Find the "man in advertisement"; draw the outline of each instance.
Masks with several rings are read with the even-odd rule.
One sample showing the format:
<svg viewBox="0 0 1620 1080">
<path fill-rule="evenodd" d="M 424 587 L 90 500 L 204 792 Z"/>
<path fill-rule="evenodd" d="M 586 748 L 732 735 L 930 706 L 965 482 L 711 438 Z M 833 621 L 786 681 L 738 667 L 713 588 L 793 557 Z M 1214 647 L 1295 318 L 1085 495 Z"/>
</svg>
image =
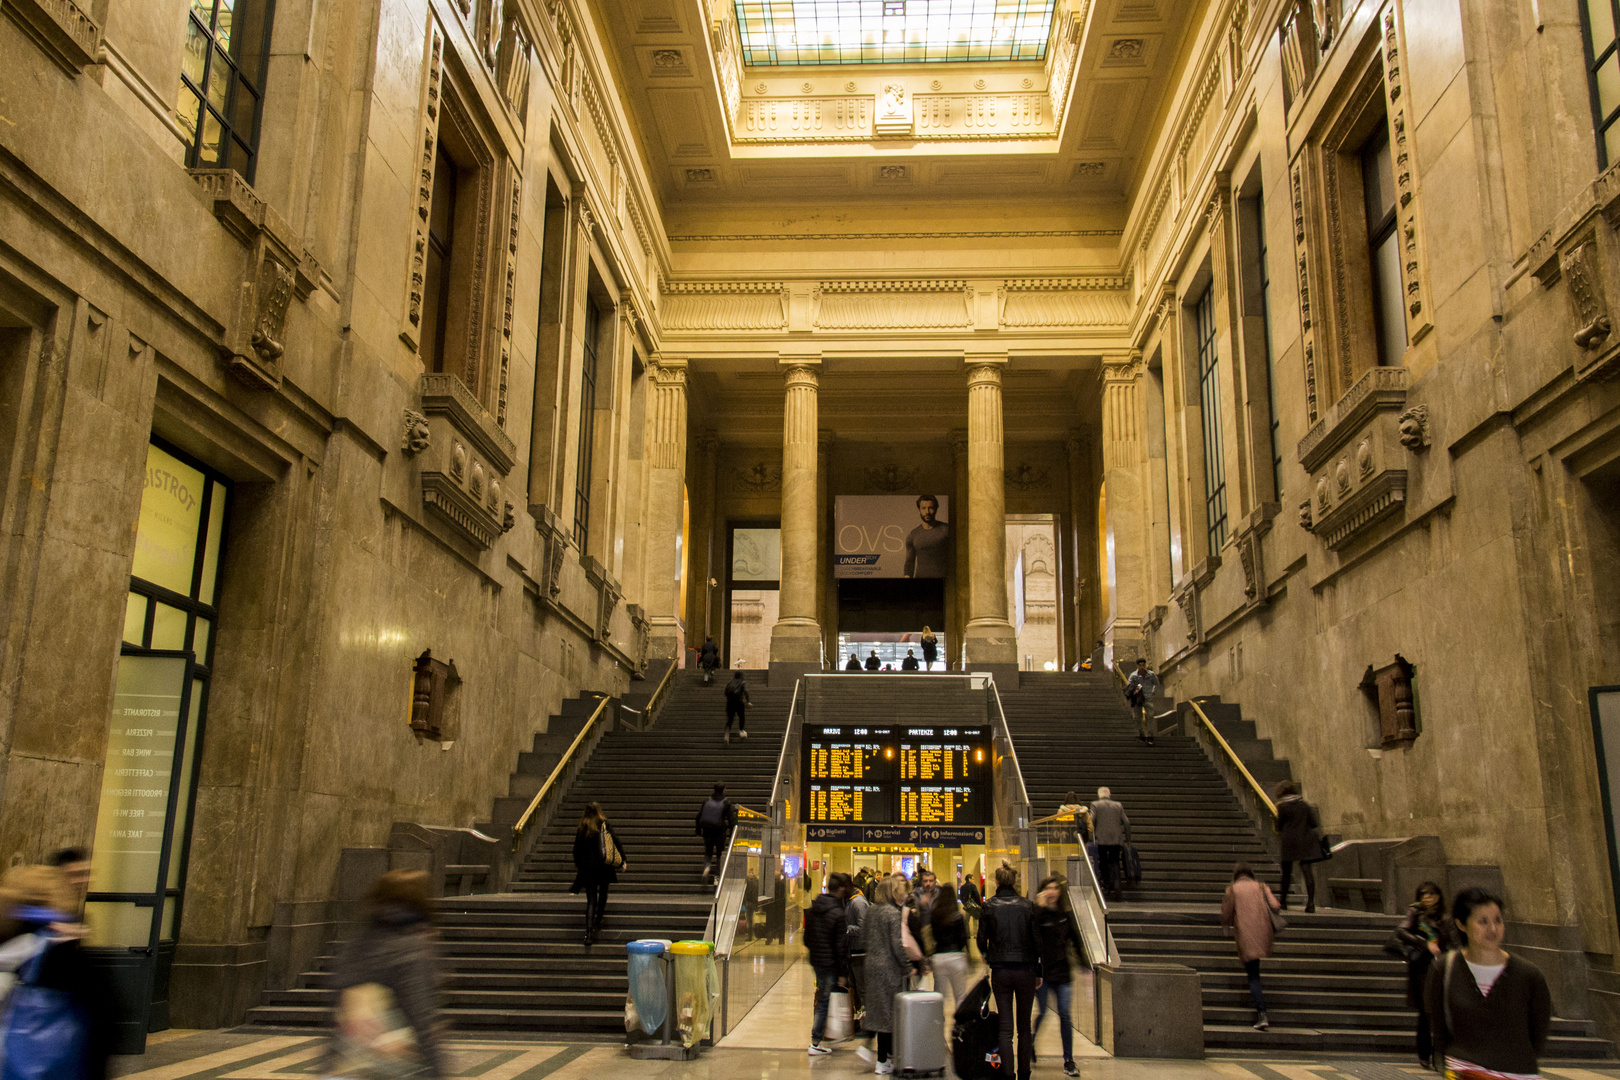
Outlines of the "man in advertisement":
<svg viewBox="0 0 1620 1080">
<path fill-rule="evenodd" d="M 904 576 L 908 578 L 942 578 L 947 576 L 951 540 L 949 523 L 938 521 L 939 499 L 931 495 L 921 495 L 915 500 L 921 523 L 910 531 L 905 542 Z"/>
</svg>

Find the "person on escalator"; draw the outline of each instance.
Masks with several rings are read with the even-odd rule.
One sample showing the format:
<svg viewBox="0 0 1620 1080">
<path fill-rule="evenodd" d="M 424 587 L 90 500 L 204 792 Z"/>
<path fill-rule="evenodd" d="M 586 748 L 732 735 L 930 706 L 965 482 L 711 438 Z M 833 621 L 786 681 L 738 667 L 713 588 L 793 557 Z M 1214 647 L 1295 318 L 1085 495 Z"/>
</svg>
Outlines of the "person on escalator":
<svg viewBox="0 0 1620 1080">
<path fill-rule="evenodd" d="M 701 876 L 707 881 L 713 873 L 719 871 L 726 843 L 736 824 L 738 815 L 735 805 L 725 797 L 725 784 L 718 782 L 713 785 L 713 793 L 700 807 L 696 817 L 695 832 L 703 837 L 705 848 L 705 861 Z"/>
</svg>

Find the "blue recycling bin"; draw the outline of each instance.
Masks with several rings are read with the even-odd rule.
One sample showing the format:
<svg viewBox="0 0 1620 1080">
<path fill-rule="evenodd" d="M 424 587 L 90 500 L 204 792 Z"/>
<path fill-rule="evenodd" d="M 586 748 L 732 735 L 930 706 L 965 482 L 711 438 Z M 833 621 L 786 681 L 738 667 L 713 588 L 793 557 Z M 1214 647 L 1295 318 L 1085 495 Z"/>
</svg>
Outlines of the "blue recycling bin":
<svg viewBox="0 0 1620 1080">
<path fill-rule="evenodd" d="M 626 946 L 628 957 L 628 978 L 630 997 L 637 1011 L 640 1026 L 645 1034 L 653 1035 L 662 1028 L 668 1015 L 669 995 L 664 956 L 670 944 L 667 940 L 644 939 L 630 942 Z"/>
</svg>

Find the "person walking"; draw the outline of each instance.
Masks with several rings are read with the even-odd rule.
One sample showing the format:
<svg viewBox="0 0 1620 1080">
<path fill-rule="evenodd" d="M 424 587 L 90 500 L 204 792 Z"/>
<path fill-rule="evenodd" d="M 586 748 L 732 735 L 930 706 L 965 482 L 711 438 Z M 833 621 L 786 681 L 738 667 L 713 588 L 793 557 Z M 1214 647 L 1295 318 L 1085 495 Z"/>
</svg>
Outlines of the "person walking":
<svg viewBox="0 0 1620 1080">
<path fill-rule="evenodd" d="M 704 685 L 710 684 L 714 670 L 719 666 L 720 660 L 718 647 L 712 636 L 707 636 L 699 654 L 699 666 L 703 673 L 702 677 Z"/>
<path fill-rule="evenodd" d="M 701 876 L 706 880 L 719 871 L 728 839 L 737 822 L 737 809 L 725 795 L 725 783 L 715 782 L 711 795 L 700 807 L 696 816 L 695 831 L 704 838 L 705 860 Z"/>
<path fill-rule="evenodd" d="M 852 1015 L 858 1015 L 863 1006 L 864 994 L 863 976 L 864 972 L 865 948 L 862 925 L 866 914 L 871 909 L 871 903 L 864 891 L 866 887 L 856 878 L 851 884 L 845 903 L 845 908 L 850 954 L 850 982 Z M 862 870 L 861 874 L 870 878 L 870 868 Z"/>
<path fill-rule="evenodd" d="M 1436 882 L 1425 882 L 1417 887 L 1414 901 L 1396 932 L 1407 966 L 1407 1004 L 1417 1011 L 1416 1045 L 1419 1062 L 1424 1068 L 1432 1068 L 1433 1048 L 1432 1028 L 1425 993 L 1428 974 L 1435 960 L 1460 945 L 1453 921 L 1445 910 L 1443 894 Z"/>
<path fill-rule="evenodd" d="M 929 939 L 929 961 L 933 971 L 935 989 L 942 993 L 949 987 L 951 1004 L 947 1008 L 946 1016 L 951 1018 L 970 988 L 970 965 L 966 953 L 969 935 L 967 922 L 960 905 L 955 887 L 948 883 L 939 887 L 931 905 L 928 917 Z"/>
<path fill-rule="evenodd" d="M 428 875 L 422 871 L 394 870 L 381 875 L 366 900 L 364 929 L 340 951 L 328 986 L 338 994 L 335 1009 L 336 1031 L 320 1074 L 347 1075 L 350 1070 L 364 1073 L 377 1066 L 399 1067 L 398 1031 L 407 1024 L 415 1045 L 414 1053 L 428 1077 L 446 1076 L 442 1034 L 440 977 L 441 965 L 432 919 L 432 904 Z"/>
<path fill-rule="evenodd" d="M 865 670 L 869 672 L 876 672 L 882 669 L 882 662 L 876 650 L 872 649 L 869 655 L 865 662 Z"/>
<path fill-rule="evenodd" d="M 976 936 L 978 921 L 982 913 L 982 895 L 973 874 L 959 871 L 957 891 L 958 901 L 968 922 L 969 940 L 972 941 Z"/>
<path fill-rule="evenodd" d="M 920 642 L 923 653 L 924 671 L 931 671 L 933 663 L 938 659 L 938 642 L 936 636 L 929 626 L 924 626 Z"/>
<path fill-rule="evenodd" d="M 1505 930 L 1501 898 L 1479 888 L 1468 888 L 1456 895 L 1452 912 L 1454 925 L 1464 943 L 1431 965 L 1425 988 L 1427 1011 L 1433 1025 L 1434 1055 L 1448 1076 L 1461 1080 L 1484 1080 L 1510 1075 L 1516 1079 L 1539 1076 L 1539 1056 L 1545 1049 L 1550 1030 L 1552 1006 L 1548 984 L 1538 968 L 1501 948 Z"/>
<path fill-rule="evenodd" d="M 991 971 L 991 983 L 1000 1020 L 1000 1047 L 1003 1076 L 1029 1080 L 1034 1060 L 1031 1017 L 1035 993 L 1042 984 L 1040 954 L 1035 937 L 1035 914 L 1033 904 L 1016 892 L 1017 870 L 1004 862 L 995 872 L 996 893 L 984 902 L 977 938 L 979 949 Z M 1014 1069 L 1015 1032 L 1016 1036 L 1016 1075 Z"/>
<path fill-rule="evenodd" d="M 908 649 L 906 657 L 903 659 L 901 667 L 903 671 L 919 671 L 919 663 L 914 654 L 914 650 Z"/>
<path fill-rule="evenodd" d="M 1094 842 L 1097 846 L 1100 884 L 1110 899 L 1117 899 L 1120 890 L 1123 847 L 1130 839 L 1130 821 L 1122 805 L 1113 799 L 1109 787 L 1100 787 L 1097 792 L 1097 799 L 1090 804 L 1088 809 Z"/>
<path fill-rule="evenodd" d="M 607 821 L 598 803 L 588 802 L 577 827 L 572 856 L 577 873 L 569 891 L 576 894 L 584 890 L 586 898 L 584 944 L 589 947 L 594 944 L 599 934 L 611 885 L 617 882 L 618 871 L 627 869 L 626 857 L 616 835 Z"/>
<path fill-rule="evenodd" d="M 1312 913 L 1315 909 L 1316 876 L 1309 866 L 1323 857 L 1319 815 L 1316 809 L 1303 799 L 1297 781 L 1283 781 L 1276 790 L 1276 829 L 1280 837 L 1280 853 L 1281 871 L 1280 888 L 1281 910 L 1287 910 L 1293 868 L 1298 863 L 1306 894 L 1305 913 Z"/>
<path fill-rule="evenodd" d="M 107 1075 L 114 1024 L 104 972 L 99 972 L 80 944 L 88 932 L 79 917 L 76 886 L 59 866 L 26 865 L 9 869 L 0 885 L 0 969 L 15 980 L 7 996 L 0 1034 L 0 1057 L 7 1080 L 103 1080 Z"/>
<path fill-rule="evenodd" d="M 1072 1077 L 1079 1076 L 1073 1052 L 1072 997 L 1073 982 L 1068 953 L 1073 941 L 1072 918 L 1068 908 L 1067 879 L 1060 875 L 1054 875 L 1041 881 L 1035 901 L 1034 920 L 1035 935 L 1040 957 L 1041 982 L 1036 991 L 1037 1014 L 1032 1028 L 1032 1041 L 1048 1011 L 1049 999 L 1055 997 L 1055 1009 L 1059 1023 L 1065 1075 Z"/>
<path fill-rule="evenodd" d="M 861 672 L 863 669 L 860 661 L 857 655 L 852 652 L 844 667 L 845 672 Z"/>
<path fill-rule="evenodd" d="M 726 722 L 724 740 L 729 745 L 732 724 L 734 719 L 738 726 L 739 738 L 746 739 L 746 711 L 751 702 L 743 673 L 740 669 L 733 671 L 733 677 L 724 690 L 726 702 Z"/>
<path fill-rule="evenodd" d="M 1233 934 L 1240 960 L 1244 966 L 1250 993 L 1256 1009 L 1255 1030 L 1264 1031 L 1269 1027 L 1260 972 L 1260 961 L 1271 954 L 1274 940 L 1273 911 L 1280 911 L 1280 904 L 1267 886 L 1257 880 L 1250 865 L 1240 863 L 1234 869 L 1232 882 L 1226 889 L 1221 908 L 1221 925 Z"/>
<path fill-rule="evenodd" d="M 1085 805 L 1080 803 L 1077 793 L 1071 789 L 1064 797 L 1064 801 L 1055 812 L 1059 815 L 1072 815 L 1074 820 L 1073 829 L 1073 842 L 1082 846 L 1087 843 L 1091 832 L 1089 821 L 1089 810 Z"/>
<path fill-rule="evenodd" d="M 850 875 L 839 872 L 829 875 L 827 891 L 817 896 L 805 914 L 804 940 L 816 978 L 813 1021 L 808 1053 L 813 1056 L 831 1054 L 831 1049 L 822 1045 L 826 1027 L 831 993 L 835 986 L 848 987 L 851 975 L 848 924 L 846 901 L 853 889 Z"/>
<path fill-rule="evenodd" d="M 1126 698 L 1138 720 L 1140 730 L 1138 738 L 1149 745 L 1154 745 L 1155 741 L 1150 725 L 1152 703 L 1160 691 L 1160 682 L 1157 675 L 1149 669 L 1146 658 L 1137 658 L 1135 671 L 1128 678 L 1124 691 Z"/>
<path fill-rule="evenodd" d="M 884 876 L 877 881 L 871 908 L 865 913 L 861 924 L 865 953 L 863 998 L 865 1005 L 863 1029 L 876 1034 L 876 1075 L 892 1075 L 894 996 L 905 988 L 912 966 L 903 941 L 904 893 L 896 900 L 897 881 L 894 876 Z"/>
</svg>

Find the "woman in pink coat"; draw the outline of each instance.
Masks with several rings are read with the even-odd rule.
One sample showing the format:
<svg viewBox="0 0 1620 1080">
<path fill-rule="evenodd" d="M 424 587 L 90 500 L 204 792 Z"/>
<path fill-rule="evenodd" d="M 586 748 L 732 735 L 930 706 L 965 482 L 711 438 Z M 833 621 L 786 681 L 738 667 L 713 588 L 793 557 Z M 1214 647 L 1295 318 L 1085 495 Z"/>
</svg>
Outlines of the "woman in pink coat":
<svg viewBox="0 0 1620 1080">
<path fill-rule="evenodd" d="M 1264 1002 L 1259 960 L 1271 954 L 1274 935 L 1272 913 L 1280 909 L 1280 904 L 1268 886 L 1257 880 L 1251 867 L 1246 864 L 1238 864 L 1222 901 L 1221 924 L 1235 939 L 1239 956 L 1244 965 L 1249 987 L 1257 1012 L 1254 1030 L 1265 1031 L 1269 1026 Z"/>
</svg>

